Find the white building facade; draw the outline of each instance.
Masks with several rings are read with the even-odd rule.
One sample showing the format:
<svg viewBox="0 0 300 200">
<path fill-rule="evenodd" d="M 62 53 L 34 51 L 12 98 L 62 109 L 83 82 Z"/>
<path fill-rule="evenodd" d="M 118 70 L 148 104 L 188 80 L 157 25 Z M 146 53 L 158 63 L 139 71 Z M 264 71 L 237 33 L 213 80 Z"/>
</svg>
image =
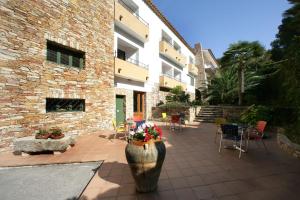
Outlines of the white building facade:
<svg viewBox="0 0 300 200">
<path fill-rule="evenodd" d="M 191 100 L 193 100 L 195 95 L 195 79 L 198 74 L 198 69 L 195 65 L 195 55 L 192 48 L 186 42 L 182 37 L 152 3 L 151 0 L 115 0 L 115 15 L 114 42 L 115 64 L 115 82 L 116 104 L 116 119 L 120 122 L 128 118 L 143 119 L 147 119 L 151 118 L 151 109 L 160 101 L 164 101 L 165 97 L 169 90 L 179 85 L 188 93 L 191 95 Z"/>
</svg>

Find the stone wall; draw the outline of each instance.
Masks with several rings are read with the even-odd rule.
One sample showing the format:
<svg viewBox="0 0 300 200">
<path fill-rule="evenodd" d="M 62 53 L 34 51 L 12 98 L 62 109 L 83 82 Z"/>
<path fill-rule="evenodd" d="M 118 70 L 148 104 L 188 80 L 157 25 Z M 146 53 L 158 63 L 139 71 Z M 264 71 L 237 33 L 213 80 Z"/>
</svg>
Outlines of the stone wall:
<svg viewBox="0 0 300 200">
<path fill-rule="evenodd" d="M 159 90 L 159 103 L 161 101 L 165 103 L 166 103 L 166 96 L 170 94 L 169 92 L 165 91 L 163 91 Z"/>
<path fill-rule="evenodd" d="M 168 116 L 170 116 L 174 114 L 183 113 L 185 114 L 185 120 L 189 123 L 193 122 L 196 116 L 195 114 L 196 108 L 190 107 L 185 108 L 169 109 L 167 112 L 166 110 L 159 107 L 153 107 L 152 110 L 152 120 L 156 121 L 160 121 L 162 117 L 162 113 L 165 112 L 166 112 Z"/>
<path fill-rule="evenodd" d="M 248 107 L 246 106 L 221 106 L 223 111 L 223 117 L 225 118 L 229 121 L 237 121 L 239 120 L 241 115 Z"/>
<path fill-rule="evenodd" d="M 146 113 L 147 119 L 152 119 L 152 107 L 154 107 L 158 104 L 160 99 L 158 98 L 160 97 L 159 92 L 159 84 L 155 84 L 153 88 L 152 87 L 152 92 L 147 92 L 146 97 Z"/>
<path fill-rule="evenodd" d="M 277 133 L 277 142 L 279 146 L 282 150 L 295 157 L 299 159 L 300 159 L 300 145 L 295 143 L 294 143 L 288 139 L 288 137 L 284 135 L 285 130 L 282 128 L 278 128 Z"/>
<path fill-rule="evenodd" d="M 113 82 L 114 78 L 113 55 L 113 0 L 103 0 L 99 1 L 87 0 L 62 0 L 40 1 L 28 0 L 24 1 L 14 0 L 0 1 L 0 114 L 0 149 L 8 149 L 13 138 L 31 135 L 39 128 L 57 126 L 61 128 L 66 132 L 92 133 L 102 129 L 110 128 L 112 118 L 114 114 L 115 96 Z M 85 52 L 85 69 L 79 69 L 56 64 L 46 61 L 46 40 L 52 41 Z M 46 97 L 67 98 L 80 98 L 85 99 L 85 112 L 78 112 L 46 113 L 45 105 Z"/>
</svg>

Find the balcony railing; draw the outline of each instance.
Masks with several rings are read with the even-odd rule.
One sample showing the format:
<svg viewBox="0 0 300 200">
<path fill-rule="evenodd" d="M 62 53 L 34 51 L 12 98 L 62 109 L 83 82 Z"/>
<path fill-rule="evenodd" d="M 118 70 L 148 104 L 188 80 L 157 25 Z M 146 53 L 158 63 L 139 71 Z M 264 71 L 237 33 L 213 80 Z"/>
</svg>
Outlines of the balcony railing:
<svg viewBox="0 0 300 200">
<path fill-rule="evenodd" d="M 174 44 L 171 44 L 173 43 L 169 41 L 164 38 L 161 38 L 161 41 L 163 41 L 167 43 L 174 49 L 178 52 L 181 53 L 181 49 L 177 49 Z"/>
<path fill-rule="evenodd" d="M 143 63 L 137 60 L 130 58 L 128 58 L 125 60 L 121 58 L 119 58 L 116 54 L 115 57 L 120 59 L 131 63 L 143 68 L 148 69 L 149 69 L 149 65 Z"/>
<path fill-rule="evenodd" d="M 172 75 L 168 73 L 163 73 L 160 75 L 165 76 L 169 78 L 173 79 L 177 81 L 182 82 L 181 79 L 181 77 L 175 77 Z"/>
<path fill-rule="evenodd" d="M 126 59 L 128 60 L 124 60 L 127 61 L 140 67 L 147 69 L 149 68 L 149 65 L 143 64 L 145 63 L 140 62 L 137 60 L 130 58 Z"/>
<path fill-rule="evenodd" d="M 148 22 L 147 22 L 132 10 L 124 1 L 120 0 L 118 0 L 119 3 L 131 13 L 135 16 L 136 16 L 137 19 L 141 22 L 148 27 L 149 26 Z"/>
</svg>

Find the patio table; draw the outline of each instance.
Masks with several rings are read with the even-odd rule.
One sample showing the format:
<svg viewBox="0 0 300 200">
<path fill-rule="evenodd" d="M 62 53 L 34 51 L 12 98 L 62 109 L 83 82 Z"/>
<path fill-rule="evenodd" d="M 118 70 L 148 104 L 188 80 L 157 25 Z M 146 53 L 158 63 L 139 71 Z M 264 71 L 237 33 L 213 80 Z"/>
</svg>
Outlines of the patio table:
<svg viewBox="0 0 300 200">
<path fill-rule="evenodd" d="M 242 147 L 241 149 L 238 145 L 234 144 L 231 146 L 224 146 L 225 149 L 239 150 L 243 152 L 244 153 L 248 151 L 249 141 L 249 132 L 248 130 L 249 126 L 244 124 L 239 124 L 231 123 L 231 125 L 235 125 L 238 126 L 238 132 L 240 136 L 242 141 L 245 140 L 246 140 L 246 147 L 244 148 Z"/>
</svg>

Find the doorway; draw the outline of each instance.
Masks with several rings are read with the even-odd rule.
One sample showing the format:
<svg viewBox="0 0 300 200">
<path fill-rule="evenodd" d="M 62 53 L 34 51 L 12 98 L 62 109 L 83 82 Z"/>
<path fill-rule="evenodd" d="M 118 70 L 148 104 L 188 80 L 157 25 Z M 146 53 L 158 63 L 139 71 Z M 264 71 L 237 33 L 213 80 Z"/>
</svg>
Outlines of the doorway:
<svg viewBox="0 0 300 200">
<path fill-rule="evenodd" d="M 117 95 L 116 98 L 116 122 L 117 126 L 125 122 L 126 115 L 125 100 L 125 96 Z"/>
<path fill-rule="evenodd" d="M 134 91 L 134 119 L 143 120 L 145 117 L 145 92 L 142 92 Z"/>
</svg>

